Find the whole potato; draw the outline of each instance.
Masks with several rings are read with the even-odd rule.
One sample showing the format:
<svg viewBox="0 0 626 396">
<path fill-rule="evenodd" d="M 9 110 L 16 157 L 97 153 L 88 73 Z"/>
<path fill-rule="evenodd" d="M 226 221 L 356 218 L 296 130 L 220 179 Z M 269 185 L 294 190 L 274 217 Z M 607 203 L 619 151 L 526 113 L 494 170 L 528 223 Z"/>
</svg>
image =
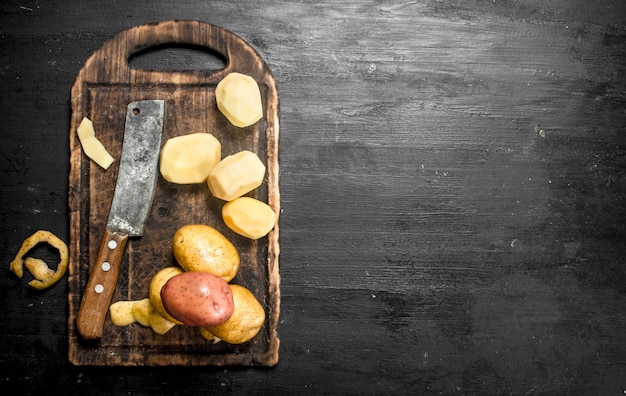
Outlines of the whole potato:
<svg viewBox="0 0 626 396">
<path fill-rule="evenodd" d="M 174 276 L 168 280 L 161 290 L 161 297 L 164 307 L 170 315 L 186 325 L 193 326 L 217 326 L 227 321 L 232 315 L 234 310 L 233 295 L 227 282 L 216 276 L 205 272 L 185 272 Z"/>
<path fill-rule="evenodd" d="M 173 251 L 174 256 L 180 266 L 187 272 L 198 271 L 210 273 L 222 279 L 227 282 L 231 281 L 237 273 L 240 263 L 240 258 L 238 252 L 235 247 L 227 238 L 214 228 L 210 226 L 201 224 L 184 225 L 175 232 L 172 243 Z"/>
<path fill-rule="evenodd" d="M 215 337 L 232 344 L 240 344 L 248 341 L 258 334 L 265 321 L 265 312 L 262 306 L 255 297 L 250 290 L 240 285 L 230 284 L 235 308 L 230 318 L 225 322 L 219 325 L 200 328 L 201 335 L 207 339 L 215 341 Z"/>
<path fill-rule="evenodd" d="M 149 296 L 151 304 L 156 312 L 169 321 L 180 325 L 182 322 L 174 318 L 165 310 L 161 297 L 161 289 L 167 282 L 171 278 L 176 275 L 183 273 L 183 269 L 175 266 L 169 266 L 171 267 L 166 267 L 157 272 L 152 278 L 149 287 Z"/>
</svg>

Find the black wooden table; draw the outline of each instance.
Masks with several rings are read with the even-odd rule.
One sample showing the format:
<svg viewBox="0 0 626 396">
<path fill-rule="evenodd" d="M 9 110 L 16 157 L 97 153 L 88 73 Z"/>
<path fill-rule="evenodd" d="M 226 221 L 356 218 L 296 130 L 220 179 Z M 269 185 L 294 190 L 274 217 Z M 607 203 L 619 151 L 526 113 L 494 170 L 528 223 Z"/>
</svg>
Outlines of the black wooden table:
<svg viewBox="0 0 626 396">
<path fill-rule="evenodd" d="M 301 394 L 592 395 L 624 395 L 626 389 L 626 4 L 622 0 L 494 1 L 463 0 L 306 2 L 270 1 L 19 1 L 9 0 L 0 5 L 0 187 L 1 260 L 0 295 L 0 386 L 17 390 L 17 394 Z M 24 238 L 43 228 L 68 241 L 69 90 L 86 57 L 118 32 L 143 23 L 175 18 L 202 20 L 229 29 L 253 45 L 266 60 L 277 79 L 281 103 L 281 281 L 280 360 L 275 368 L 139 367 L 74 367 L 67 361 L 67 278 L 44 292 L 35 291 L 8 270 Z M 166 49 L 132 60 L 142 67 L 205 67 L 208 55 L 191 50 Z M 36 253 L 53 261 L 54 252 L 40 247 Z"/>
</svg>

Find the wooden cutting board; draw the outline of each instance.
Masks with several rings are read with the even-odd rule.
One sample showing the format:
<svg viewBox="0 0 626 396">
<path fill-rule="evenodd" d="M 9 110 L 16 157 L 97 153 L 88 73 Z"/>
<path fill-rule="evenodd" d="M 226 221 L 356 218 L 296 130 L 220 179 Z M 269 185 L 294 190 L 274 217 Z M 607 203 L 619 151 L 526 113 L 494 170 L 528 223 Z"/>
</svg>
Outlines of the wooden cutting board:
<svg viewBox="0 0 626 396">
<path fill-rule="evenodd" d="M 233 282 L 249 288 L 265 307 L 266 323 L 254 340 L 238 345 L 209 342 L 200 336 L 197 328 L 177 326 L 162 336 L 138 324 L 122 327 L 114 326 L 107 317 L 103 338 L 94 342 L 84 341 L 77 332 L 75 322 L 82 295 L 106 222 L 113 195 L 122 147 L 126 108 L 129 102 L 161 98 L 166 104 L 163 139 L 195 132 L 210 132 L 221 141 L 223 157 L 244 149 L 256 152 L 268 169 L 263 185 L 249 194 L 268 203 L 276 213 L 280 214 L 279 169 L 279 100 L 275 80 L 265 62 L 253 48 L 233 33 L 205 22 L 185 20 L 171 20 L 136 27 L 120 33 L 107 42 L 89 58 L 78 74 L 71 91 L 71 106 L 69 198 L 70 214 L 69 319 L 69 360 L 76 365 L 247 365 L 274 366 L 278 360 L 279 340 L 276 332 L 280 310 L 279 243 L 279 222 L 269 235 L 257 241 L 251 241 L 232 232 L 224 225 L 220 213 L 224 202 L 212 197 L 206 184 L 178 185 L 168 183 L 159 175 L 155 195 L 144 235 L 128 242 L 113 301 L 142 299 L 148 297 L 149 281 L 163 267 L 176 265 L 171 248 L 172 235 L 179 226 L 195 223 L 209 224 L 222 232 L 237 248 L 241 257 L 241 268 Z M 217 109 L 214 95 L 216 84 L 231 71 L 250 75 L 259 83 L 264 109 L 264 118 L 250 128 L 233 127 Z M 150 49 L 181 46 L 205 50 L 225 59 L 225 67 L 219 70 L 161 71 L 134 69 L 129 64 L 130 58 Z M 97 137 L 117 160 L 107 171 L 102 169 L 82 153 L 75 129 L 86 115 L 93 121 Z"/>
</svg>

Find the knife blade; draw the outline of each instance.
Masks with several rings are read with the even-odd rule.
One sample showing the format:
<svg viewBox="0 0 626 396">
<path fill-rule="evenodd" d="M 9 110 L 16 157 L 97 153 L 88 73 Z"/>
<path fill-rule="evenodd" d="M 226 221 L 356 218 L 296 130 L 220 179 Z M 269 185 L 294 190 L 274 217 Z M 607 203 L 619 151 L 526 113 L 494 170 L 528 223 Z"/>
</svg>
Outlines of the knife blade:
<svg viewBox="0 0 626 396">
<path fill-rule="evenodd" d="M 163 100 L 145 100 L 131 103 L 127 106 L 122 152 L 115 190 L 107 223 L 81 302 L 76 319 L 77 331 L 86 339 L 96 339 L 102 337 L 105 318 L 117 283 L 121 264 L 129 237 L 142 237 L 151 207 L 157 180 L 157 169 L 163 131 L 165 104 Z"/>
</svg>

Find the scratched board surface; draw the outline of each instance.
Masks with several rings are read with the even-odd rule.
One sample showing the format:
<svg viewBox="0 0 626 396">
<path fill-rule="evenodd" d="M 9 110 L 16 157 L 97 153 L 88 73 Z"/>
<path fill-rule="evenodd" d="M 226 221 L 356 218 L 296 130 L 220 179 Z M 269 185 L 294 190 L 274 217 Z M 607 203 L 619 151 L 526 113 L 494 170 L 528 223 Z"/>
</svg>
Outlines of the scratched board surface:
<svg viewBox="0 0 626 396">
<path fill-rule="evenodd" d="M 85 116 L 92 120 L 98 137 L 115 159 L 121 158 L 126 105 L 137 100 L 160 99 L 165 101 L 163 144 L 168 138 L 197 132 L 210 132 L 222 143 L 222 157 L 244 150 L 256 152 L 269 171 L 261 186 L 248 194 L 273 206 L 274 211 L 279 212 L 277 169 L 277 97 L 271 74 L 257 54 L 232 34 L 207 24 L 189 21 L 165 21 L 157 24 L 136 27 L 113 38 L 90 58 L 79 75 L 72 94 L 73 114 L 73 127 Z M 223 201 L 213 198 L 206 184 L 176 185 L 159 177 L 144 235 L 130 240 L 126 250 L 113 300 L 139 300 L 148 297 L 150 280 L 160 269 L 177 264 L 172 254 L 171 241 L 176 230 L 186 224 L 208 224 L 223 233 L 237 248 L 241 261 L 240 271 L 232 282 L 247 287 L 265 307 L 267 322 L 253 341 L 238 345 L 208 341 L 199 334 L 198 328 L 177 325 L 165 335 L 158 335 L 149 328 L 136 324 L 119 328 L 106 319 L 103 337 L 96 341 L 84 341 L 75 330 L 76 310 L 84 289 L 90 266 L 94 265 L 112 201 L 119 161 L 104 171 L 82 155 L 73 129 L 72 134 L 72 172 L 70 176 L 70 201 L 73 224 L 71 241 L 73 248 L 70 270 L 70 360 L 78 365 L 274 365 L 278 357 L 278 342 L 275 325 L 279 310 L 278 271 L 278 226 L 268 236 L 255 241 L 240 236 L 228 229 L 220 218 Z M 182 40 L 222 51 L 227 60 L 227 67 L 219 71 L 189 72 L 159 72 L 137 71 L 127 66 L 128 56 L 134 51 Z M 245 128 L 233 127 L 215 106 L 215 86 L 228 71 L 238 70 L 253 76 L 259 82 L 266 116 L 256 124 Z M 119 69 L 111 72 L 110 64 Z M 243 61 L 244 69 L 237 69 Z M 125 66 L 120 71 L 118 63 Z"/>
<path fill-rule="evenodd" d="M 270 370 L 178 367 L 105 368 L 75 367 L 66 361 L 67 297 L 63 282 L 40 296 L 10 276 L 0 277 L 3 321 L 0 331 L 2 380 L 26 393 L 83 394 L 143 394 L 210 393 L 368 395 L 406 394 L 483 395 L 622 395 L 626 389 L 626 226 L 626 67 L 626 3 L 622 0 L 487 1 L 481 0 L 376 0 L 314 1 L 141 0 L 102 3 L 68 0 L 61 2 L 22 2 L 34 9 L 2 13 L 2 95 L 7 111 L 1 113 L 3 212 L 0 220 L 7 230 L 0 246 L 9 257 L 36 224 L 67 236 L 66 186 L 57 181 L 66 176 L 67 128 L 67 90 L 87 56 L 113 34 L 142 22 L 176 17 L 201 18 L 243 35 L 267 60 L 281 90 L 281 271 L 280 362 Z"/>
</svg>

